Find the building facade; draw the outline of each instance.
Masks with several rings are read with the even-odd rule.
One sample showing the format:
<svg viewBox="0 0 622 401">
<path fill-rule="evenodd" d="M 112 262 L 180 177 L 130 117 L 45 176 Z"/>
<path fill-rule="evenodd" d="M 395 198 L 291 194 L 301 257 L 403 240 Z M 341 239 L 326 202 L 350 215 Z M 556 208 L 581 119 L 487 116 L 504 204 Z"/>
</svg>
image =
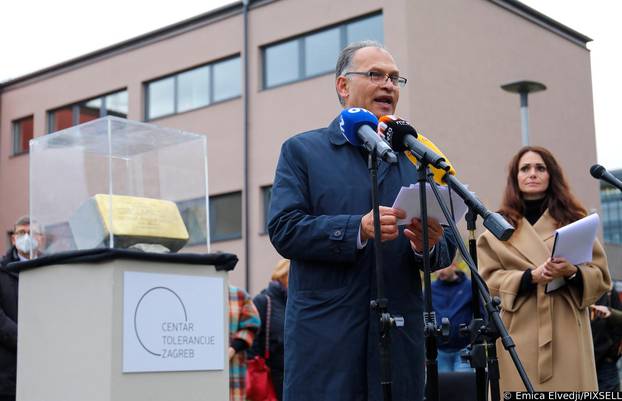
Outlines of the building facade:
<svg viewBox="0 0 622 401">
<path fill-rule="evenodd" d="M 408 83 L 401 91 L 398 113 L 436 143 L 452 161 L 462 182 L 467 183 L 490 209 L 497 209 L 505 182 L 507 162 L 521 145 L 519 98 L 500 89 L 502 84 L 527 79 L 544 83 L 548 89 L 530 97 L 530 143 L 547 147 L 558 157 L 581 201 L 590 209 L 599 209 L 598 184 L 588 176 L 588 168 L 596 159 L 589 49 L 585 45 L 590 39 L 513 0 L 472 0 L 448 3 L 431 0 L 313 0 L 255 0 L 247 8 L 239 2 L 13 80 L 0 85 L 0 228 L 6 233 L 18 216 L 28 213 L 28 139 L 108 114 L 207 135 L 212 250 L 236 253 L 241 259 L 230 279 L 254 293 L 265 286 L 272 268 L 280 258 L 271 245 L 265 229 L 266 211 L 281 143 L 296 133 L 328 125 L 341 111 L 334 88 L 334 68 L 338 51 L 349 42 L 362 39 L 378 39 L 391 51 Z"/>
</svg>

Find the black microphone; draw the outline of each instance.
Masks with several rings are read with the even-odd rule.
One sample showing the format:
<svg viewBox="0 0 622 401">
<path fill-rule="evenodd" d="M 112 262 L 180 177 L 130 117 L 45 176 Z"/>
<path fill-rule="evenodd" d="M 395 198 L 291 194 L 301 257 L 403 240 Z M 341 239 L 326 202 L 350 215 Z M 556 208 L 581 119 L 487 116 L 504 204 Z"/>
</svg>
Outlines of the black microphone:
<svg viewBox="0 0 622 401">
<path fill-rule="evenodd" d="M 590 174 L 595 178 L 606 182 L 622 191 L 622 181 L 616 177 L 608 171 L 601 165 L 595 163 L 590 169 Z"/>
<path fill-rule="evenodd" d="M 445 158 L 434 151 L 417 140 L 418 135 L 415 129 L 405 120 L 391 116 L 382 116 L 379 121 L 387 125 L 384 131 L 385 138 L 393 150 L 398 151 L 403 151 L 407 150 L 411 151 L 416 158 L 426 164 L 442 170 L 449 171 L 453 168 L 446 162 Z"/>
<path fill-rule="evenodd" d="M 417 140 L 417 135 L 416 130 L 405 121 L 400 119 L 390 118 L 384 116 L 379 119 L 386 124 L 385 137 L 393 149 L 397 151 L 409 150 L 421 162 L 447 171 L 443 177 L 443 181 L 457 193 L 464 201 L 469 208 L 482 217 L 485 227 L 497 238 L 502 241 L 509 239 L 515 230 L 513 226 L 509 223 L 498 213 L 492 212 L 485 207 L 480 200 L 471 193 L 455 176 L 451 174 L 452 168 L 442 157 Z"/>
</svg>

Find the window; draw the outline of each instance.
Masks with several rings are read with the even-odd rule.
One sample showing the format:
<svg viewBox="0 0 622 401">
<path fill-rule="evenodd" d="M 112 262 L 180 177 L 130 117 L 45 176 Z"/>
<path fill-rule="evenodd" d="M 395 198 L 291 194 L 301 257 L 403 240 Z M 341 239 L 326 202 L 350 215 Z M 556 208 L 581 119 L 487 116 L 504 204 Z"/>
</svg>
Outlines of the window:
<svg viewBox="0 0 622 401">
<path fill-rule="evenodd" d="M 13 155 L 17 155 L 29 152 L 29 140 L 33 138 L 34 134 L 33 133 L 33 116 L 29 116 L 18 120 L 13 121 Z"/>
<path fill-rule="evenodd" d="M 602 216 L 604 237 L 605 241 L 609 243 L 622 244 L 622 194 L 616 189 L 607 184 L 601 184 L 601 189 L 600 193 L 601 197 Z M 622 175 L 622 172 L 614 171 L 614 176 Z"/>
<path fill-rule="evenodd" d="M 109 115 L 126 118 L 128 113 L 128 92 L 125 90 L 97 97 L 73 104 L 65 106 L 59 108 L 48 112 L 48 133 L 54 132 Z"/>
<path fill-rule="evenodd" d="M 241 96 L 241 67 L 240 56 L 202 66 L 153 81 L 146 83 L 145 87 L 146 97 L 146 108 L 145 112 L 146 120 L 158 118 L 196 109 L 214 103 Z"/>
<path fill-rule="evenodd" d="M 212 242 L 216 241 L 236 239 L 241 238 L 242 216 L 241 192 L 235 192 L 233 193 L 215 196 L 211 196 L 209 204 L 210 210 L 210 237 Z"/>
<path fill-rule="evenodd" d="M 178 202 L 177 205 L 189 235 L 189 240 L 187 246 L 200 245 L 205 245 L 207 242 L 206 221 L 206 215 L 205 198 L 201 197 L 185 201 Z"/>
<path fill-rule="evenodd" d="M 265 186 L 261 188 L 262 193 L 263 205 L 263 214 L 264 218 L 263 233 L 268 233 L 269 210 L 271 197 L 272 185 L 268 186 Z"/>
<path fill-rule="evenodd" d="M 209 96 L 209 90 L 210 70 L 208 66 L 206 67 L 198 68 L 178 75 L 177 80 L 178 89 L 177 106 L 177 111 L 181 112 L 194 109 L 208 105 L 210 101 Z M 168 98 L 173 99 L 172 90 L 167 92 Z M 170 114 L 175 111 L 171 109 L 163 114 Z M 171 78 L 164 81 L 171 81 Z"/>
<path fill-rule="evenodd" d="M 213 80 L 214 84 L 213 99 L 215 102 L 224 100 L 239 96 L 241 93 L 241 62 L 239 56 L 237 58 L 217 63 L 213 65 L 213 72 L 214 76 Z"/>
<path fill-rule="evenodd" d="M 221 195 L 211 196 L 209 200 L 209 208 L 210 212 L 209 219 L 210 240 L 213 242 L 241 238 L 242 216 L 241 191 Z M 188 245 L 204 245 L 207 241 L 207 234 L 205 225 L 206 219 L 205 198 L 196 198 L 176 203 L 190 236 Z"/>
<path fill-rule="evenodd" d="M 362 18 L 333 27 L 268 46 L 263 48 L 264 78 L 263 83 L 264 89 L 328 73 L 334 72 L 336 60 L 340 50 L 349 43 L 362 40 L 374 40 L 383 43 L 383 27 L 382 14 L 375 15 Z"/>
</svg>

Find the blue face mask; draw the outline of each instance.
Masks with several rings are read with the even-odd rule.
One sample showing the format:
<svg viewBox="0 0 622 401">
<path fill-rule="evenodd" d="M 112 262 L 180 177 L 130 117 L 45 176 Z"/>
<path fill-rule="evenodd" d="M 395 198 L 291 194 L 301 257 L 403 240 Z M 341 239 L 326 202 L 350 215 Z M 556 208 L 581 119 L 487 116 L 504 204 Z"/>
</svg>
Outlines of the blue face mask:
<svg viewBox="0 0 622 401">
<path fill-rule="evenodd" d="M 15 245 L 18 251 L 23 254 L 28 254 L 32 251 L 36 251 L 39 245 L 37 239 L 33 238 L 28 234 L 24 234 L 17 237 L 15 241 Z"/>
</svg>

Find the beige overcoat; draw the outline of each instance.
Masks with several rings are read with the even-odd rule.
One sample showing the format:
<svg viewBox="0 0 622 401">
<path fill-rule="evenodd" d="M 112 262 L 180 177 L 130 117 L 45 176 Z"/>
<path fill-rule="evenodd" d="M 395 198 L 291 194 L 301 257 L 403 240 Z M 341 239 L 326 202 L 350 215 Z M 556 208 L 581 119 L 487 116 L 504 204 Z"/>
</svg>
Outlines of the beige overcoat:
<svg viewBox="0 0 622 401">
<path fill-rule="evenodd" d="M 526 269 L 533 269 L 545 262 L 551 253 L 556 225 L 555 221 L 546 211 L 533 226 L 524 217 L 510 239 L 505 242 L 499 241 L 488 231 L 480 236 L 477 243 L 477 251 L 479 270 L 494 296 L 500 296 L 502 319 L 516 345 L 517 352 L 536 391 L 586 391 L 598 389 L 594 359 L 588 307 L 610 288 L 611 280 L 603 248 L 598 241 L 594 242 L 592 263 L 578 265 L 583 281 L 583 292 L 571 283 L 545 295 L 545 285 L 538 285 L 535 291 L 517 296 L 523 274 Z M 508 353 L 498 340 L 497 345 L 501 380 L 500 391 L 524 391 L 524 387 Z"/>
</svg>

